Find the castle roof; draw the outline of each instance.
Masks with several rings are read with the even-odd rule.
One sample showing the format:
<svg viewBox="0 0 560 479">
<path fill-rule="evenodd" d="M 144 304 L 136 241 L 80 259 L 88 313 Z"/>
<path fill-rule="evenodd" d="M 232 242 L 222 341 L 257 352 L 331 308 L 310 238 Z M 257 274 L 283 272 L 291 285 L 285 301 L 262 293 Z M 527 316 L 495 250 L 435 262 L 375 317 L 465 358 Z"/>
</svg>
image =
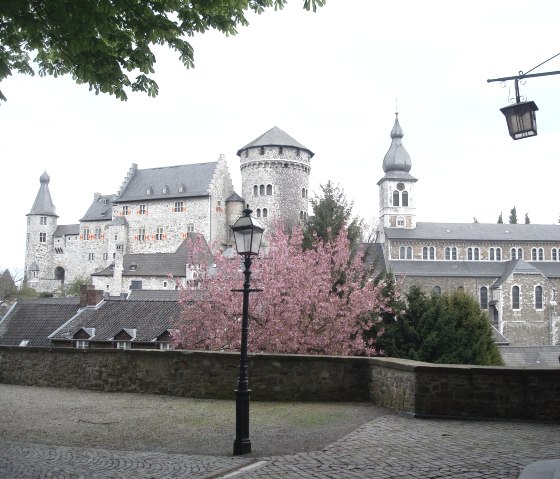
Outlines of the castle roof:
<svg viewBox="0 0 560 479">
<path fill-rule="evenodd" d="M 275 126 L 260 136 L 237 151 L 237 155 L 240 156 L 241 152 L 249 148 L 252 148 L 264 146 L 281 146 L 299 148 L 306 151 L 313 157 L 314 153 L 310 150 L 301 144 L 281 129 Z"/>
<path fill-rule="evenodd" d="M 407 240 L 438 240 L 467 241 L 481 241 L 530 242 L 540 241 L 549 242 L 560 242 L 560 225 L 518 224 L 459 223 L 418 222 L 414 229 L 398 228 L 384 228 L 385 236 L 392 240 L 400 239 Z"/>
<path fill-rule="evenodd" d="M 392 141 L 390 147 L 383 160 L 383 169 L 386 174 L 384 178 L 395 179 L 394 175 L 401 176 L 405 177 L 396 179 L 411 179 L 415 181 L 416 179 L 410 176 L 408 172 L 411 170 L 411 159 L 402 142 L 404 134 L 398 120 L 398 113 L 396 113 L 395 123 L 390 134 Z"/>
<path fill-rule="evenodd" d="M 95 194 L 94 200 L 85 214 L 83 218 L 80 219 L 80 221 L 110 221 L 112 218 L 112 203 L 115 198 L 115 195 L 101 195 Z"/>
<path fill-rule="evenodd" d="M 233 192 L 226 200 L 226 202 L 244 202 L 244 199 L 239 195 L 235 192 Z"/>
<path fill-rule="evenodd" d="M 28 215 L 41 215 L 52 216 L 59 217 L 56 213 L 56 209 L 53 203 L 48 185 L 50 181 L 50 178 L 46 171 L 40 176 L 40 187 L 30 212 L 29 211 Z"/>
<path fill-rule="evenodd" d="M 58 237 L 72 235 L 79 235 L 80 229 L 80 225 L 78 224 L 74 224 L 70 225 L 58 225 L 53 236 Z"/>
<path fill-rule="evenodd" d="M 121 203 L 134 201 L 205 196 L 209 195 L 214 175 L 218 162 L 203 163 L 146 169 L 136 169 L 133 174 L 128 180 L 121 194 L 113 199 L 113 203 Z"/>
</svg>

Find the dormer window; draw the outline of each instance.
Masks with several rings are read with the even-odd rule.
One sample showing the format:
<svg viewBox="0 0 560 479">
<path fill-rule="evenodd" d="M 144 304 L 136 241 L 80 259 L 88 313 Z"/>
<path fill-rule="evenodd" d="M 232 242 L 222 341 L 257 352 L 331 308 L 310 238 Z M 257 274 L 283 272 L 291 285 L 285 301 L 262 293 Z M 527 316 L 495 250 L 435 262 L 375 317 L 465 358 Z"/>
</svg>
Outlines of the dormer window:
<svg viewBox="0 0 560 479">
<path fill-rule="evenodd" d="M 162 194 L 167 194 L 169 193 L 169 189 L 168 185 L 164 185 L 162 189 Z"/>
<path fill-rule="evenodd" d="M 150 187 L 148 187 L 146 191 L 146 195 L 152 195 L 153 193 L 153 189 L 150 185 Z"/>
<path fill-rule="evenodd" d="M 263 154 L 264 156 L 265 150 L 264 146 L 261 146 L 260 149 L 260 153 L 261 157 Z"/>
<path fill-rule="evenodd" d="M 136 271 L 137 267 L 137 264 L 134 263 L 130 265 L 130 271 Z"/>
<path fill-rule="evenodd" d="M 181 184 L 179 187 L 179 192 L 182 193 L 186 192 L 186 188 L 185 184 Z"/>
</svg>

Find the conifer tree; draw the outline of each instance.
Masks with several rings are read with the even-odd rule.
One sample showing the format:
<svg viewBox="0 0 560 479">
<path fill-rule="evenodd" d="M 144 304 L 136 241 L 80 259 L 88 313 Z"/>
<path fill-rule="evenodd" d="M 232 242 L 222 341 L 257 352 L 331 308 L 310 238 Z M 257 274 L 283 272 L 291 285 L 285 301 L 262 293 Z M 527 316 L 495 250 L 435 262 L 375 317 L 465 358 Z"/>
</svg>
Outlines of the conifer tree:
<svg viewBox="0 0 560 479">
<path fill-rule="evenodd" d="M 499 224 L 503 224 L 503 220 L 502 213 L 500 213 L 497 223 Z"/>
<path fill-rule="evenodd" d="M 509 221 L 510 224 L 517 224 L 517 218 L 516 207 L 514 206 L 511 210 L 510 212 Z"/>
<path fill-rule="evenodd" d="M 526 213 L 525 218 L 525 224 L 530 224 L 530 219 L 528 213 Z"/>
</svg>

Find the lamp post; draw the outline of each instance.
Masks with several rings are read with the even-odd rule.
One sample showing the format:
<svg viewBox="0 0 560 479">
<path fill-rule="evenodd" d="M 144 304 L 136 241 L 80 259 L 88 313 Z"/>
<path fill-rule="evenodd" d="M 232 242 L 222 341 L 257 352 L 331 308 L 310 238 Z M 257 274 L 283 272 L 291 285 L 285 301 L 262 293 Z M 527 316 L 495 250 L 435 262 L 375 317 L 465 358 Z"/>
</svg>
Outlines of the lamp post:
<svg viewBox="0 0 560 479">
<path fill-rule="evenodd" d="M 521 97 L 519 91 L 519 81 L 523 80 L 527 78 L 554 75 L 560 74 L 560 71 L 529 74 L 532 71 L 560 54 L 559 53 L 538 65 L 524 74 L 521 70 L 518 75 L 514 76 L 490 79 L 486 82 L 505 82 L 509 80 L 514 80 L 515 86 L 515 102 L 507 106 L 500 109 L 506 118 L 509 134 L 515 140 L 535 136 L 537 135 L 536 118 L 536 112 L 538 108 L 534 101 L 521 101 Z"/>
<path fill-rule="evenodd" d="M 264 230 L 264 228 L 255 218 L 251 217 L 252 210 L 244 209 L 243 214 L 232 227 L 237 253 L 244 257 L 244 282 L 243 289 L 232 291 L 243 292 L 242 332 L 241 339 L 241 354 L 237 387 L 235 391 L 236 399 L 236 437 L 234 443 L 234 455 L 243 455 L 251 452 L 251 442 L 249 436 L 249 405 L 250 391 L 248 383 L 248 359 L 247 355 L 248 331 L 249 292 L 262 291 L 258 289 L 250 289 L 250 283 L 252 256 L 258 255 Z"/>
</svg>

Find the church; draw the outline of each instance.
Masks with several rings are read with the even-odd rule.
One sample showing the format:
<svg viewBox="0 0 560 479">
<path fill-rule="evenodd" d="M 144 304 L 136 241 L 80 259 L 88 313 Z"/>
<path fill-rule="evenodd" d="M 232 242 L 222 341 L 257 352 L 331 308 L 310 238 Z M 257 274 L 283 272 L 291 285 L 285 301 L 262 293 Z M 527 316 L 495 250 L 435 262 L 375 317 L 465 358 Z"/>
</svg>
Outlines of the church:
<svg viewBox="0 0 560 479">
<path fill-rule="evenodd" d="M 77 225 L 59 225 L 49 189 L 49 178 L 46 172 L 40 177 L 40 188 L 27 219 L 27 238 L 25 268 L 27 284 L 38 291 L 56 293 L 66 283 L 81 277 L 91 276 L 94 287 L 112 296 L 126 295 L 132 290 L 170 290 L 196 283 L 196 269 L 188 261 L 189 242 L 200 236 L 206 241 L 209 256 L 227 251 L 231 246 L 230 228 L 247 204 L 267 227 L 277 220 L 290 224 L 307 220 L 309 179 L 314 153 L 276 126 L 237 151 L 241 164 L 242 194 L 235 193 L 223 154 L 217 162 L 142 169 L 133 163 L 116 194 L 94 194 L 93 202 Z M 399 280 L 405 289 L 417 283 L 424 291 L 439 294 L 453 290 L 463 290 L 475 297 L 493 325 L 512 346 L 560 345 L 560 324 L 556 295 L 560 279 L 560 225 L 435 223 L 416 221 L 416 189 L 418 181 L 411 173 L 412 161 L 403 144 L 403 132 L 397 116 L 390 134 L 391 143 L 382 163 L 384 175 L 379 181 L 379 225 L 377 251 L 379 264 Z"/>
</svg>

